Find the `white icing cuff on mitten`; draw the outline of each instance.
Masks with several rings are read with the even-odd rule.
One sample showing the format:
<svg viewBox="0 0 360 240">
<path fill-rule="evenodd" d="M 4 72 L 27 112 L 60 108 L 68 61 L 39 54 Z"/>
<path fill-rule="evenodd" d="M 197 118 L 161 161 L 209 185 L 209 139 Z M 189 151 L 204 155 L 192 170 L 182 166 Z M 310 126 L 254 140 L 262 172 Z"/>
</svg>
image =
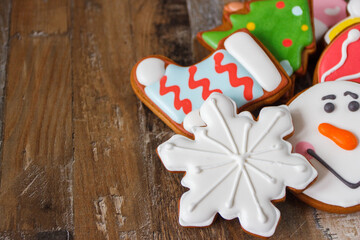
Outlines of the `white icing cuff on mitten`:
<svg viewBox="0 0 360 240">
<path fill-rule="evenodd" d="M 253 38 L 247 33 L 243 32 L 237 32 L 225 40 L 224 45 L 227 51 L 238 61 L 246 68 L 255 79 L 262 87 L 266 91 L 270 92 L 276 89 L 281 82 L 281 75 L 276 67 L 269 57 Z"/>
<path fill-rule="evenodd" d="M 139 63 L 136 69 L 136 75 L 138 82 L 145 86 L 148 86 L 158 81 L 164 76 L 165 72 L 165 62 L 162 60 L 158 58 L 146 58 Z"/>
</svg>

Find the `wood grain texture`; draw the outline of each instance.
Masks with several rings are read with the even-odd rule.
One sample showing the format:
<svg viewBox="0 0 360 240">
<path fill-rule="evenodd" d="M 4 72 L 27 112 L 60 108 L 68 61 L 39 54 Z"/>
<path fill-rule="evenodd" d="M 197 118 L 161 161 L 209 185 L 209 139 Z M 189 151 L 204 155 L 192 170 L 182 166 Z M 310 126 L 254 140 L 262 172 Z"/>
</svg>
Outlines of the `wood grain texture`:
<svg viewBox="0 0 360 240">
<path fill-rule="evenodd" d="M 320 229 L 325 237 L 329 239 L 360 239 L 360 212 L 355 213 L 351 214 L 339 214 L 327 213 L 319 210 L 315 210 L 315 217 L 318 229 Z"/>
<path fill-rule="evenodd" d="M 197 1 L 187 0 L 187 6 L 189 14 L 191 34 L 192 43 L 191 45 L 192 53 L 192 57 L 193 63 L 200 61 L 208 55 L 209 51 L 206 49 L 197 41 L 196 36 L 198 32 L 203 31 L 214 28 L 222 23 L 222 14 L 223 4 L 222 0 L 199 0 Z"/>
<path fill-rule="evenodd" d="M 36 39 L 30 38 L 12 39 L 11 44 L 6 95 L 4 126 L 4 137 L 2 170 L 0 190 L 0 207 L 6 217 L 0 219 L 0 231 L 32 231 L 36 232 L 57 229 L 72 229 L 71 190 L 72 139 L 71 110 L 70 52 L 63 49 L 69 49 L 69 42 L 67 37 L 55 38 Z"/>
<path fill-rule="evenodd" d="M 52 34 L 60 34 L 65 33 L 69 30 L 70 20 L 70 0 L 33 0 L 29 1 L 17 0 L 13 0 L 12 3 L 11 26 L 11 30 L 10 34 L 13 35 L 18 34 L 22 35 L 41 36 L 46 36 Z"/>
<path fill-rule="evenodd" d="M 1 135 L 0 144 L 0 154 L 1 156 L 2 144 L 2 134 L 3 112 L 3 106 L 4 88 L 6 80 L 6 73 L 7 73 L 6 69 L 8 57 L 9 39 L 10 18 L 11 2 L 10 0 L 3 0 L 5 1 L 0 1 L 0 137 Z M 1 167 L 0 169 L 0 177 L 1 175 Z M 0 160 L 0 167 L 1 165 L 1 158 Z"/>
<path fill-rule="evenodd" d="M 139 129 L 136 99 L 132 92 L 129 82 L 130 69 L 136 58 L 133 50 L 135 46 L 134 27 L 131 22 L 132 8 L 143 8 L 142 4 L 134 5 L 126 1 L 80 1 L 74 1 L 73 13 L 73 37 L 72 46 L 74 113 L 74 154 L 75 159 L 74 168 L 74 215 L 75 237 L 79 239 L 86 239 L 91 236 L 95 239 L 118 239 L 135 238 L 149 233 L 143 233 L 149 229 L 151 205 L 148 198 L 149 192 L 144 174 L 143 159 L 140 153 Z"/>
<path fill-rule="evenodd" d="M 17 33 L 11 37 L 8 62 L 7 74 L 6 97 L 4 111 L 4 129 L 1 171 L 0 200 L 0 235 L 13 237 L 26 236 L 30 238 L 38 238 L 43 235 L 53 236 L 62 231 L 70 236 L 73 228 L 72 203 L 72 169 L 73 151 L 72 140 L 70 44 L 68 35 L 59 35 L 55 34 L 51 36 L 33 35 L 23 27 L 25 25 L 32 29 L 54 33 L 62 26 L 63 16 L 67 16 L 67 8 L 61 8 L 55 4 L 51 10 L 47 7 L 34 9 L 39 16 L 46 15 L 49 23 L 56 17 L 55 23 L 48 26 L 27 20 L 28 25 L 24 23 L 22 17 L 28 10 L 41 5 L 43 0 L 27 2 L 26 9 L 19 7 L 23 1 L 12 1 L 11 24 L 10 33 Z M 67 1 L 51 1 L 59 3 Z"/>
</svg>

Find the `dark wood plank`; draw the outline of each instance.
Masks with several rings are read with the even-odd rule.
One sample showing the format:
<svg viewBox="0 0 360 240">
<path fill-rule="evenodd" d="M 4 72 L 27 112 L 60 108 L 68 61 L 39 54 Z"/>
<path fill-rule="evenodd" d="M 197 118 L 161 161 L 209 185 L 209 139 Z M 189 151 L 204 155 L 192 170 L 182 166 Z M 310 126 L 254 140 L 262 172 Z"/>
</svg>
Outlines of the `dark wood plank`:
<svg viewBox="0 0 360 240">
<path fill-rule="evenodd" d="M 27 1 L 17 0 L 13 0 L 12 3 L 11 30 L 11 35 L 19 34 L 21 35 L 44 36 L 51 34 L 60 34 L 68 32 L 70 24 L 70 1 L 68 0 L 60 1 L 62 0 L 37 0 Z"/>
<path fill-rule="evenodd" d="M 187 5 L 190 23 L 191 34 L 192 42 L 191 46 L 193 59 L 193 62 L 197 62 L 200 61 L 208 55 L 209 51 L 206 49 L 197 41 L 196 36 L 198 32 L 208 30 L 214 28 L 222 23 L 222 19 L 223 1 L 221 0 L 196 0 L 198 1 L 187 0 Z"/>
<path fill-rule="evenodd" d="M 5 110 L 3 155 L 0 194 L 0 208 L 6 217 L 0 219 L 0 231 L 30 231 L 39 232 L 58 228 L 63 229 L 72 229 L 71 187 L 72 151 L 71 96 L 70 67 L 70 51 L 65 50 L 70 48 L 68 37 L 52 37 L 42 39 L 24 38 L 20 40 L 15 38 L 11 42 Z"/>
<path fill-rule="evenodd" d="M 71 80 L 70 47 L 67 23 L 69 8 L 61 6 L 68 1 L 51 1 L 51 4 L 41 0 L 24 2 L 20 1 L 13 1 L 11 17 L 11 36 L 7 73 L 6 98 L 4 110 L 4 137 L 1 170 L 0 201 L 0 238 L 8 236 L 15 239 L 22 237 L 39 239 L 43 236 L 72 236 L 73 226 L 72 201 L 72 173 L 73 151 L 72 139 Z M 40 31 L 45 34 L 33 34 Z M 36 21 L 35 14 L 39 17 Z"/>
<path fill-rule="evenodd" d="M 359 239 L 360 235 L 360 212 L 349 214 L 336 214 L 324 212 L 319 210 L 315 210 L 314 213 L 316 220 L 317 227 L 321 230 L 324 236 L 328 239 Z"/>
<path fill-rule="evenodd" d="M 75 150 L 74 177 L 74 214 L 75 236 L 79 239 L 86 239 L 90 236 L 94 239 L 113 239 L 134 238 L 139 236 L 141 232 L 149 229 L 150 215 L 150 203 L 148 197 L 149 193 L 145 180 L 143 164 L 145 160 L 141 157 L 139 136 L 139 128 L 137 110 L 137 99 L 132 93 L 129 80 L 130 70 L 135 61 L 134 47 L 137 40 L 134 36 L 135 27 L 131 22 L 131 8 L 137 8 L 140 12 L 142 7 L 146 8 L 151 2 L 130 4 L 126 1 L 84 1 L 80 0 L 74 2 L 73 14 L 73 30 L 72 51 L 74 91 L 74 144 Z M 146 24 L 151 25 L 151 21 L 141 22 L 146 32 Z M 153 12 L 144 11 L 145 17 L 151 17 Z"/>
<path fill-rule="evenodd" d="M 3 104 L 4 88 L 6 80 L 6 69 L 8 56 L 9 38 L 10 18 L 11 0 L 3 0 L 5 1 L 0 1 L 0 139 L 0 154 L 1 156 L 2 144 L 2 133 L 3 113 Z M 1 167 L 0 169 L 0 177 L 1 175 Z M 1 165 L 1 158 L 0 160 L 0 167 Z"/>
</svg>

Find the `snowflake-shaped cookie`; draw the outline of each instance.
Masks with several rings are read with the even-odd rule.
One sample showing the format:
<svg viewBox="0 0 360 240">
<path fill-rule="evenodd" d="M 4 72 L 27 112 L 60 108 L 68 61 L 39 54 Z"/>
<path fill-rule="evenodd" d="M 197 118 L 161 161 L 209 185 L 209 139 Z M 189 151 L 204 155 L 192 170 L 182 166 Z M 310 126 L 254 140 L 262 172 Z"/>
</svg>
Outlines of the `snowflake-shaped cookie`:
<svg viewBox="0 0 360 240">
<path fill-rule="evenodd" d="M 272 236 L 279 221 L 280 213 L 270 201 L 284 199 L 286 186 L 299 190 L 306 188 L 317 177 L 317 172 L 302 155 L 291 153 L 292 145 L 283 139 L 293 132 L 292 120 L 287 106 L 271 107 L 265 108 L 260 112 L 259 120 L 255 121 L 249 112 L 236 113 L 236 105 L 232 100 L 222 94 L 214 93 L 205 101 L 200 110 L 200 115 L 206 126 L 192 126 L 195 141 L 180 135 L 176 135 L 158 147 L 158 153 L 165 167 L 170 171 L 185 171 L 186 173 L 181 183 L 190 190 L 183 194 L 180 201 L 179 217 L 180 224 L 184 226 L 209 226 L 218 212 L 225 219 L 238 218 L 243 229 L 253 234 L 266 237 Z"/>
</svg>

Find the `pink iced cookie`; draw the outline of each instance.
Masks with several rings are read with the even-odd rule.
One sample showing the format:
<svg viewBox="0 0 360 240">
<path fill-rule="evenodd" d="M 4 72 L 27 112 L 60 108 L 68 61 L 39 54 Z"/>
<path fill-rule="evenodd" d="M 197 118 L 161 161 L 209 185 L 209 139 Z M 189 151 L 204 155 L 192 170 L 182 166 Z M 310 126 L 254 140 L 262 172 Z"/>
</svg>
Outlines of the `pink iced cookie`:
<svg viewBox="0 0 360 240">
<path fill-rule="evenodd" d="M 346 9 L 347 3 L 343 0 L 314 0 L 313 3 L 314 17 L 315 31 L 315 35 L 317 40 L 331 27 L 342 20 L 343 19 L 347 17 Z"/>
<path fill-rule="evenodd" d="M 348 28 L 358 23 L 360 23 L 360 0 L 349 0 L 347 6 L 347 13 L 350 15 L 333 26 L 325 33 L 324 38 L 325 42 L 328 44 L 334 40 L 338 35 Z"/>
</svg>

